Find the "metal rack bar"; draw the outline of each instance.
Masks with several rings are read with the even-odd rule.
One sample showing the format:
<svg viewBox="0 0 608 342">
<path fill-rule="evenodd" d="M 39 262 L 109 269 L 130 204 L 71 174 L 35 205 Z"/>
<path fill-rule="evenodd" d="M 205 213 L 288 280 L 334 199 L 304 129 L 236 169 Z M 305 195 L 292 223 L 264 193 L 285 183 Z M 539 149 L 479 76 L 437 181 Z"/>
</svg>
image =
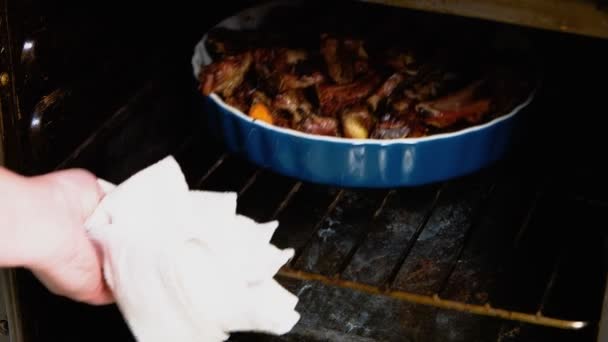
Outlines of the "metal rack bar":
<svg viewBox="0 0 608 342">
<path fill-rule="evenodd" d="M 335 273 L 336 276 L 340 276 L 352 261 L 353 257 L 365 240 L 369 232 L 369 228 L 371 228 L 371 223 L 367 229 L 361 232 L 356 240 L 355 244 L 349 251 Z M 384 197 L 379 206 L 373 214 L 372 221 L 376 219 L 382 211 L 388 200 L 391 195 L 394 195 L 395 192 L 391 189 Z"/>
<path fill-rule="evenodd" d="M 397 277 L 401 269 L 412 249 L 422 232 L 426 226 L 441 195 L 447 183 L 443 183 L 436 192 L 431 205 L 425 216 L 416 230 L 416 231 L 405 247 L 397 262 L 393 268 L 384 282 L 383 287 L 386 288 L 392 288 L 393 284 Z"/>
<path fill-rule="evenodd" d="M 287 194 L 286 196 L 281 202 L 277 208 L 273 213 L 270 219 L 271 220 L 275 220 L 280 214 L 287 206 L 290 202 L 291 200 L 300 189 L 302 185 L 302 182 L 297 182 Z"/>
<path fill-rule="evenodd" d="M 373 216 L 372 219 L 373 220 L 377 219 L 384 209 L 387 203 L 391 196 L 393 196 L 397 193 L 396 192 L 395 190 L 390 190 L 386 195 L 382 201 L 380 205 L 376 211 L 375 211 Z"/>
<path fill-rule="evenodd" d="M 228 153 L 224 153 L 207 171 L 199 180 L 196 184 L 196 187 L 199 188 L 203 185 L 208 178 L 220 167 L 229 156 L 229 154 Z"/>
<path fill-rule="evenodd" d="M 463 257 L 465 249 L 471 238 L 474 231 L 479 223 L 480 218 L 481 214 L 484 210 L 484 208 L 487 204 L 487 200 L 494 192 L 496 188 L 496 183 L 493 183 L 485 194 L 483 195 L 482 206 L 475 215 L 471 225 L 465 234 L 464 241 L 460 248 L 457 255 L 456 260 L 451 266 L 449 270 L 444 277 L 439 288 L 438 293 L 442 293 L 448 285 L 450 278 L 456 269 L 457 266 L 461 261 Z"/>
<path fill-rule="evenodd" d="M 242 196 L 254 183 L 260 174 L 262 173 L 263 169 L 257 169 L 253 174 L 241 188 L 238 192 L 238 196 Z"/>
<path fill-rule="evenodd" d="M 538 190 L 531 204 L 525 219 L 520 228 L 514 239 L 513 243 L 513 247 L 515 250 L 518 249 L 521 240 L 528 228 L 530 224 L 531 220 L 533 216 L 536 211 L 538 204 L 542 196 L 542 191 Z"/>
<path fill-rule="evenodd" d="M 548 281 L 542 296 L 537 313 L 538 315 L 542 315 L 542 313 L 549 298 L 556 281 L 559 269 L 560 262 L 557 259 L 554 266 L 550 277 Z"/>
<path fill-rule="evenodd" d="M 398 300 L 445 309 L 510 320 L 563 329 L 576 330 L 586 327 L 589 322 L 581 321 L 572 321 L 552 318 L 537 314 L 532 314 L 495 308 L 488 304 L 484 305 L 477 305 L 443 299 L 436 295 L 431 296 L 412 293 L 404 291 L 383 289 L 379 287 L 322 275 L 318 274 L 295 270 L 287 267 L 281 269 L 277 274 L 282 277 L 304 281 L 312 281 L 324 284 L 324 285 L 344 288 L 375 295 L 387 296 Z"/>
<path fill-rule="evenodd" d="M 291 260 L 289 264 L 294 266 L 303 253 L 308 245 L 312 242 L 314 236 L 320 228 L 322 224 L 330 214 L 336 207 L 344 194 L 345 190 L 340 190 L 336 195 L 333 200 L 329 205 L 326 210 L 324 214 L 318 221 L 315 225 L 310 235 L 305 244 L 300 247 L 296 249 L 294 256 Z"/>
</svg>

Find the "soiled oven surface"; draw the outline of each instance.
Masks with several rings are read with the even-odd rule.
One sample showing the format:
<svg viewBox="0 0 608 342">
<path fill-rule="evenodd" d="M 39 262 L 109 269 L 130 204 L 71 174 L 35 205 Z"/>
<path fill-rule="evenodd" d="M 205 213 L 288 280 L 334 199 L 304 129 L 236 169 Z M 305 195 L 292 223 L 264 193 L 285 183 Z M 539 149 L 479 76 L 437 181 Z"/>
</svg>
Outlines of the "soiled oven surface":
<svg viewBox="0 0 608 342">
<path fill-rule="evenodd" d="M 240 192 L 239 212 L 262 222 L 276 217 L 282 223 L 272 241 L 279 246 L 297 247 L 301 254 L 293 268 L 379 286 L 390 282 L 393 288 L 420 294 L 439 294 L 442 298 L 483 305 L 489 301 L 495 307 L 533 313 L 542 306 L 544 314 L 573 320 L 593 317 L 598 311 L 588 311 L 594 297 L 601 293 L 602 278 L 578 268 L 581 263 L 598 263 L 599 240 L 590 245 L 587 237 L 597 233 L 591 224 L 601 215 L 601 208 L 587 206 L 568 197 L 558 183 L 546 186 L 547 175 L 528 171 L 520 160 L 511 160 L 492 169 L 456 181 L 412 189 L 380 190 L 336 189 L 298 182 L 254 167 L 235 156 L 223 156 L 220 148 L 215 161 L 209 160 L 203 169 L 213 168 L 213 173 L 200 172 L 190 180 L 192 185 L 208 190 Z M 530 333 L 521 324 L 401 302 L 390 298 L 369 295 L 307 281 L 295 281 L 278 277 L 280 281 L 300 297 L 301 321 L 289 335 L 280 338 L 240 335 L 233 336 L 233 341 L 249 341 L 253 338 L 275 341 L 484 341 L 487 336 L 502 336 L 503 341 L 525 340 Z M 559 337 L 578 336 L 574 332 L 538 327 L 539 332 Z M 186 156 L 200 147 L 186 148 L 180 158 L 185 165 L 200 165 Z M 583 217 L 586 221 L 577 223 L 585 231 L 572 238 L 568 228 Z M 575 291 L 581 284 L 587 284 L 585 294 Z M 558 277 L 550 287 L 547 282 L 553 277 Z M 564 214 L 555 217 L 554 211 Z"/>
</svg>

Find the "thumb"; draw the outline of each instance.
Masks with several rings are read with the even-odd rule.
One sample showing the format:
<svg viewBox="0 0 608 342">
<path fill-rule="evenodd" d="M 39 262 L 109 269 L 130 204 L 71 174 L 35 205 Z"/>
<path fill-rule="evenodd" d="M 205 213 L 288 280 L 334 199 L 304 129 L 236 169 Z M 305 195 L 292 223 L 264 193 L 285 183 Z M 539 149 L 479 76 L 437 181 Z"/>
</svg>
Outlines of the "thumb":
<svg viewBox="0 0 608 342">
<path fill-rule="evenodd" d="M 61 191 L 70 206 L 79 213 L 79 217 L 84 222 L 94 211 L 103 197 L 104 193 L 99 184 L 96 177 L 88 171 L 83 169 L 71 169 L 56 172 L 42 177 L 49 177 L 55 184 L 58 190 Z"/>
</svg>

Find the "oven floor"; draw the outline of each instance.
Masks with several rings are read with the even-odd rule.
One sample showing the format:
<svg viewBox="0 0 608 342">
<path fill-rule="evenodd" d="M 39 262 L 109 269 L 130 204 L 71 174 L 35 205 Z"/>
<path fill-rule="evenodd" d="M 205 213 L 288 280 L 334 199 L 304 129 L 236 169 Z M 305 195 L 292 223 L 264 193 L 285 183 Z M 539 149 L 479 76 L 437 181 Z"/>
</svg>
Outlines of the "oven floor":
<svg viewBox="0 0 608 342">
<path fill-rule="evenodd" d="M 555 135 L 525 141 L 511 156 L 487 169 L 466 177 L 424 187 L 383 190 L 341 189 L 301 182 L 258 168 L 236 155 L 226 153 L 220 143 L 208 136 L 200 109 L 200 100 L 184 71 L 184 78 L 170 82 L 151 81 L 97 132 L 62 163 L 62 167 L 86 167 L 108 181 L 118 182 L 170 153 L 176 157 L 193 189 L 240 192 L 238 212 L 260 221 L 279 219 L 280 226 L 272 241 L 280 247 L 295 247 L 300 254 L 292 267 L 300 270 L 409 292 L 479 305 L 489 303 L 492 307 L 562 319 L 589 322 L 589 326 L 579 330 L 564 330 L 423 306 L 311 282 L 277 278 L 288 288 L 299 295 L 302 318 L 292 333 L 282 337 L 272 337 L 259 334 L 234 334 L 234 341 L 593 341 L 597 333 L 606 273 L 606 191 L 605 170 L 589 156 L 598 151 L 588 149 L 583 153 L 571 144 L 554 145 L 559 132 L 573 133 L 569 122 L 546 121 L 542 116 L 553 111 L 581 110 L 600 107 L 599 103 L 557 102 L 552 99 L 577 98 L 552 88 L 547 89 L 530 108 L 530 115 L 539 119 L 531 125 L 533 132 L 540 128 Z M 93 308 L 51 296 L 27 273 L 21 272 L 21 298 L 27 331 L 33 341 L 133 341 L 116 307 Z M 587 139 L 589 146 L 600 146 Z"/>
</svg>

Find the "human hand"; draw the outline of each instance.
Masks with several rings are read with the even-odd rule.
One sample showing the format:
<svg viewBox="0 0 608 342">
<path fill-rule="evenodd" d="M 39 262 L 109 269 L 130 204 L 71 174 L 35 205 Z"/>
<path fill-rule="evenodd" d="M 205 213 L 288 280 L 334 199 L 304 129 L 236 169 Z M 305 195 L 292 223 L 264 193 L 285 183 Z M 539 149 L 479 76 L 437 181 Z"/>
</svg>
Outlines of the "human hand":
<svg viewBox="0 0 608 342">
<path fill-rule="evenodd" d="M 109 304 L 114 300 L 103 278 L 100 252 L 89 238 L 84 227 L 85 221 L 93 212 L 103 195 L 95 176 L 84 170 L 65 170 L 27 179 L 29 196 L 33 198 L 32 211 L 32 219 L 26 230 L 30 240 L 22 244 L 26 249 L 25 264 L 48 289 L 55 294 L 65 296 L 74 300 L 96 305 Z"/>
</svg>

